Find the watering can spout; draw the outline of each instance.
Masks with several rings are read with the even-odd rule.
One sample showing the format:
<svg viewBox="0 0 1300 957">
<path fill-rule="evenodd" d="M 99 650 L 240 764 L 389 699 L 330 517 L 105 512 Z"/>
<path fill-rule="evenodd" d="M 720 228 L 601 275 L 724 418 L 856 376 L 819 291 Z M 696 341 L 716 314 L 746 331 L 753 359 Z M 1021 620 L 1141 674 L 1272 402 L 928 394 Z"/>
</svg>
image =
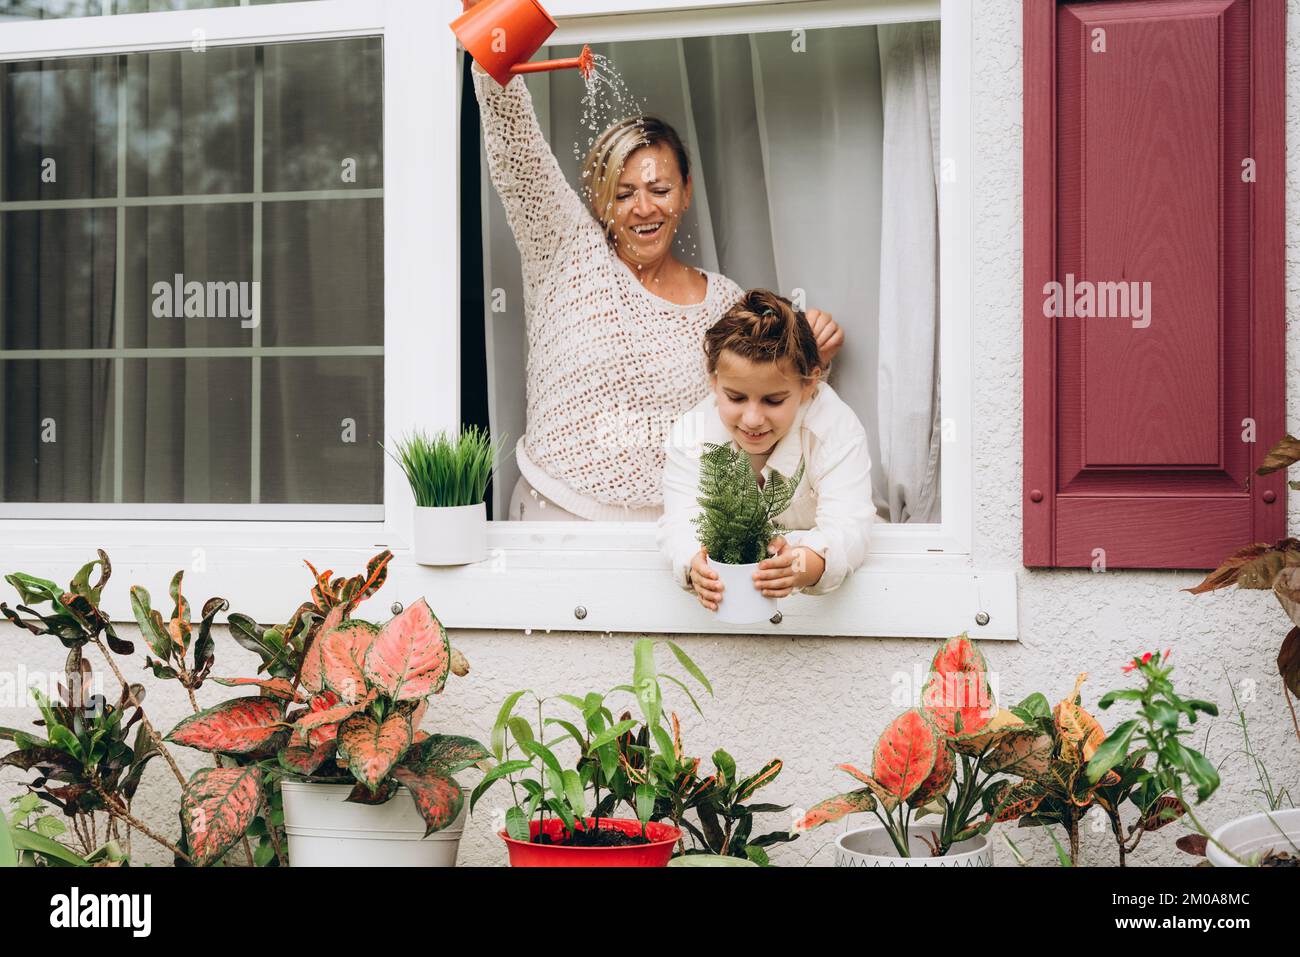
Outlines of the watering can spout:
<svg viewBox="0 0 1300 957">
<path fill-rule="evenodd" d="M 594 69 L 594 56 L 588 46 L 584 46 L 579 57 L 535 62 L 529 62 L 558 26 L 537 0 L 486 0 L 467 10 L 451 24 L 451 28 L 466 50 L 502 87 L 515 75 L 564 69 L 577 69 L 589 79 Z"/>
</svg>

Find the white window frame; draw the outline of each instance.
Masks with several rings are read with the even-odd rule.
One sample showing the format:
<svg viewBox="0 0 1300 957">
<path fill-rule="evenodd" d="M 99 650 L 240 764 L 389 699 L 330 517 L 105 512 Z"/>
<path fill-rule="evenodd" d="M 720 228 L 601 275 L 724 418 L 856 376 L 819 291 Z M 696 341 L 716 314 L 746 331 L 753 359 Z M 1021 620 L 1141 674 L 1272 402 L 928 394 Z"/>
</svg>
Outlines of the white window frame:
<svg viewBox="0 0 1300 957">
<path fill-rule="evenodd" d="M 759 626 L 721 626 L 669 577 L 649 523 L 492 522 L 487 562 L 456 568 L 421 568 L 411 559 L 412 498 L 399 468 L 385 460 L 383 523 L 343 522 L 301 521 L 242 521 L 233 508 L 230 521 L 61 521 L 44 518 L 0 520 L 0 571 L 27 570 L 61 582 L 99 546 L 110 552 L 116 570 L 106 601 L 116 612 L 132 582 L 162 589 L 172 570 L 186 568 L 190 595 L 223 594 L 235 608 L 269 623 L 289 614 L 310 584 L 300 560 L 350 573 L 382 546 L 396 553 L 385 598 L 404 602 L 425 593 L 449 627 L 613 632 L 744 633 L 939 637 L 964 631 L 986 640 L 1017 637 L 1015 574 L 975 570 L 971 563 L 973 512 L 971 338 L 972 268 L 972 12 L 969 0 L 551 0 L 545 6 L 560 25 L 550 44 L 942 19 L 941 132 L 941 386 L 944 427 L 941 524 L 877 527 L 868 563 L 830 597 L 795 596 L 782 602 L 780 621 Z M 459 0 L 311 0 L 301 3 L 5 24 L 6 60 L 186 48 L 198 29 L 209 45 L 268 43 L 342 36 L 384 36 L 384 196 L 385 262 L 385 435 L 398 435 L 410 428 L 453 429 L 459 426 L 459 310 L 430 304 L 459 302 L 459 47 L 447 25 L 462 10 Z"/>
</svg>

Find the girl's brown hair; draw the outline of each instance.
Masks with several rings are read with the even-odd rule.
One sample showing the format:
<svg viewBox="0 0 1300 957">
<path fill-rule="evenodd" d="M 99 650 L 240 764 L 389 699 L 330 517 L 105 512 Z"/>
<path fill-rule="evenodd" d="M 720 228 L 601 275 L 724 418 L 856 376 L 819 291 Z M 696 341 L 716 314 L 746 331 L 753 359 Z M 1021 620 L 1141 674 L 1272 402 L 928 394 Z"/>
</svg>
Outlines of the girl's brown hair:
<svg viewBox="0 0 1300 957">
<path fill-rule="evenodd" d="M 728 350 L 751 361 L 776 363 L 787 359 L 801 379 L 809 380 L 820 366 L 820 356 L 815 336 L 804 312 L 795 309 L 789 300 L 765 288 L 750 291 L 707 331 L 704 343 L 708 372 L 715 375 L 722 350 Z"/>
</svg>

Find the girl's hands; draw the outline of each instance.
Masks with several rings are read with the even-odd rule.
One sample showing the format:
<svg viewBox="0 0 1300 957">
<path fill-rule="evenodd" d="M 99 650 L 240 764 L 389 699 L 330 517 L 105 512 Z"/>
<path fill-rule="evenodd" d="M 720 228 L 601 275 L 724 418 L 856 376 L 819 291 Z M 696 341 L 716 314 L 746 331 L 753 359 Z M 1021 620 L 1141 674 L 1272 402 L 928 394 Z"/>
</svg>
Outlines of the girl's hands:
<svg viewBox="0 0 1300 957">
<path fill-rule="evenodd" d="M 805 314 L 816 338 L 821 360 L 821 366 L 824 371 L 842 346 L 844 341 L 844 335 L 842 330 L 833 320 L 831 313 L 815 309 L 808 309 Z"/>
<path fill-rule="evenodd" d="M 717 611 L 724 587 L 717 572 L 709 567 L 706 548 L 701 547 L 700 551 L 693 557 L 690 569 L 690 581 L 702 605 L 712 611 Z"/>
<path fill-rule="evenodd" d="M 784 536 L 778 536 L 769 543 L 768 550 L 773 556 L 760 562 L 754 577 L 755 586 L 766 597 L 780 598 L 788 596 L 794 588 L 814 585 L 820 580 L 825 568 L 825 560 L 814 550 L 805 546 L 790 547 Z"/>
</svg>

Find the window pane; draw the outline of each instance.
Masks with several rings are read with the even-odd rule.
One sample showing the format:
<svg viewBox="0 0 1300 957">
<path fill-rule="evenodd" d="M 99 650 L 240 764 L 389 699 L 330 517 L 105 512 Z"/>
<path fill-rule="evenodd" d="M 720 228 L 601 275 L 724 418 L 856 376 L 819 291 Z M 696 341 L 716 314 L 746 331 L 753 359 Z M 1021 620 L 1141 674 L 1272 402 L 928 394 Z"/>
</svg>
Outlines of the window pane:
<svg viewBox="0 0 1300 957">
<path fill-rule="evenodd" d="M 254 123 L 255 49 L 250 47 L 210 47 L 204 53 L 168 52 L 127 56 L 127 190 L 130 195 L 181 195 L 250 192 L 254 187 Z"/>
<path fill-rule="evenodd" d="M 5 502 L 112 502 L 113 452 L 114 434 L 110 426 L 115 364 L 105 360 L 66 360 L 0 360 L 0 404 L 5 412 L 0 422 L 0 485 Z"/>
<path fill-rule="evenodd" d="M 375 503 L 382 502 L 383 438 L 382 358 L 273 358 L 262 360 L 263 476 L 261 496 L 262 502 Z"/>
<path fill-rule="evenodd" d="M 268 203 L 264 209 L 263 342 L 273 345 L 383 345 L 383 240 L 382 199 Z"/>
<path fill-rule="evenodd" d="M 123 500 L 129 502 L 247 503 L 250 497 L 251 359 L 198 359 L 129 360 L 125 362 L 123 465 Z"/>
<path fill-rule="evenodd" d="M 254 324 L 261 321 L 252 308 L 257 290 L 252 286 L 253 204 L 218 204 L 128 208 L 126 212 L 126 320 L 127 346 L 136 348 L 228 346 L 253 346 Z"/>
<path fill-rule="evenodd" d="M 116 211 L 100 208 L 14 211 L 0 214 L 0 356 L 10 350 L 110 348 L 114 335 L 113 308 L 116 256 Z"/>
<path fill-rule="evenodd" d="M 265 83 L 267 100 L 264 141 L 264 188 L 269 191 L 312 189 L 371 188 L 382 186 L 382 47 L 377 37 L 348 40 L 268 46 L 266 50 Z"/>
<path fill-rule="evenodd" d="M 111 57 L 90 57 L 63 61 L 35 61 L 0 65 L 0 105 L 5 121 L 3 178 L 0 182 L 0 200 L 51 200 L 112 196 L 116 194 L 118 129 L 117 60 Z"/>
</svg>

